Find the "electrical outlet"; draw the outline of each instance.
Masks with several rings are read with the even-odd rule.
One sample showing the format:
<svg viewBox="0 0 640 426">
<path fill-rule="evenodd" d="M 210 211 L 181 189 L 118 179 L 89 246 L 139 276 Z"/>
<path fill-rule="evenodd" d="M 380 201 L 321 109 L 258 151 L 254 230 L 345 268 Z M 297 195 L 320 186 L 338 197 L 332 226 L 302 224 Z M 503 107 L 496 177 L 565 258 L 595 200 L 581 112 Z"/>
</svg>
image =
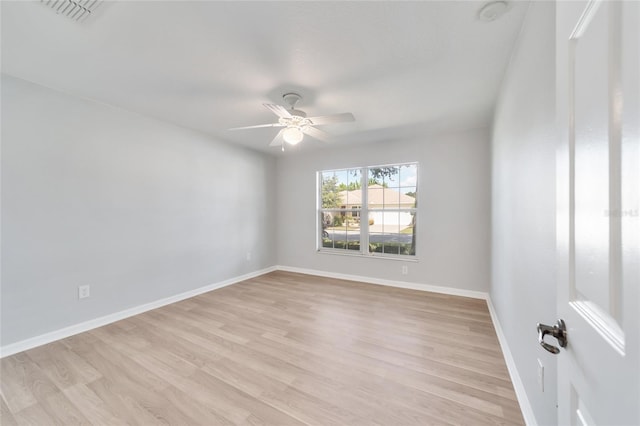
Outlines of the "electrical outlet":
<svg viewBox="0 0 640 426">
<path fill-rule="evenodd" d="M 79 299 L 88 298 L 90 295 L 90 286 L 88 285 L 78 286 L 78 297 Z"/>
<path fill-rule="evenodd" d="M 540 389 L 541 392 L 544 392 L 544 367 L 541 360 L 537 359 L 538 364 L 537 379 Z"/>
<path fill-rule="evenodd" d="M 406 265 L 402 265 L 402 273 L 403 275 L 407 275 L 408 273 L 408 266 Z"/>
<path fill-rule="evenodd" d="M 251 252 L 247 252 L 246 255 L 246 260 L 249 261 L 251 260 Z"/>
</svg>

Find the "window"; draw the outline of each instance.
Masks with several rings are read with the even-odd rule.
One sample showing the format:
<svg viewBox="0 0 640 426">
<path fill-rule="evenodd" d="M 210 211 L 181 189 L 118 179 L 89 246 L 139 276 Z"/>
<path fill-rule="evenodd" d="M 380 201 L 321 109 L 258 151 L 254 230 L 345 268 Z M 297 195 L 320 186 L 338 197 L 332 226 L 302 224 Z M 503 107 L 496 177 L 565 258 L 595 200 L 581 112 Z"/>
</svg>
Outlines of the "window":
<svg viewBox="0 0 640 426">
<path fill-rule="evenodd" d="M 407 163 L 394 165 L 374 166 L 324 171 L 318 172 L 318 209 L 319 239 L 318 250 L 354 254 L 385 256 L 416 256 L 417 183 L 418 163 Z"/>
</svg>

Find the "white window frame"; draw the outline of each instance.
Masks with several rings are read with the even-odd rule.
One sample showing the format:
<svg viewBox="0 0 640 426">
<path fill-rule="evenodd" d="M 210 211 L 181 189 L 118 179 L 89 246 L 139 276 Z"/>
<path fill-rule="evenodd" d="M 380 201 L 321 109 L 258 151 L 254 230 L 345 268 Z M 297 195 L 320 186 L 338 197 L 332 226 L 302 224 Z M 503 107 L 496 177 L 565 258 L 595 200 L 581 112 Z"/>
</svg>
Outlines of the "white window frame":
<svg viewBox="0 0 640 426">
<path fill-rule="evenodd" d="M 316 193 L 317 206 L 316 211 L 317 220 L 316 239 L 316 252 L 348 256 L 362 256 L 401 260 L 418 260 L 418 242 L 416 237 L 414 254 L 407 255 L 403 254 L 369 252 L 370 235 L 369 230 L 369 212 L 406 212 L 413 215 L 417 227 L 418 207 L 390 209 L 378 208 L 369 208 L 368 197 L 369 169 L 416 165 L 416 207 L 418 203 L 417 199 L 419 192 L 418 187 L 420 167 L 418 162 L 405 162 L 392 164 L 365 166 L 347 167 L 338 169 L 320 170 L 315 173 L 317 182 Z M 343 213 L 352 212 L 353 208 L 322 208 L 322 179 L 323 173 L 332 172 L 350 171 L 353 170 L 360 170 L 361 176 L 361 207 L 358 211 L 360 220 L 360 250 L 339 249 L 331 247 L 323 247 L 323 213 L 327 212 L 336 213 Z"/>
</svg>

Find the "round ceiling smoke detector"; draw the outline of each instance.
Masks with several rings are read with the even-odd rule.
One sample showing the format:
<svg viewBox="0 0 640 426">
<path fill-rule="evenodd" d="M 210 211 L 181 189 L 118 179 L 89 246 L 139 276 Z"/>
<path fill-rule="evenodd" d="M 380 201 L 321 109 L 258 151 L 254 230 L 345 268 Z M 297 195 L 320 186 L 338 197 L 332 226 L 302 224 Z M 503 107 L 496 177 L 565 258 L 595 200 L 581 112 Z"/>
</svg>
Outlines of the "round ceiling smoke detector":
<svg viewBox="0 0 640 426">
<path fill-rule="evenodd" d="M 488 22 L 496 20 L 509 10 L 510 4 L 506 1 L 493 1 L 485 4 L 478 12 L 478 19 L 482 21 Z"/>
</svg>

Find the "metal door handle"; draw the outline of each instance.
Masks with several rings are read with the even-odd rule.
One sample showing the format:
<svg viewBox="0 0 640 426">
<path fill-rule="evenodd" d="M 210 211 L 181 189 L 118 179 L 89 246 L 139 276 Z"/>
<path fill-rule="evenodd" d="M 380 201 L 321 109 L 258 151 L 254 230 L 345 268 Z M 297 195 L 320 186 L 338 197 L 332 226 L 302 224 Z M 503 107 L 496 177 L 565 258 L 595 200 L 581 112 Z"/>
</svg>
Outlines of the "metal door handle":
<svg viewBox="0 0 640 426">
<path fill-rule="evenodd" d="M 553 327 L 548 325 L 537 323 L 538 341 L 541 346 L 546 350 L 554 354 L 558 354 L 560 351 L 558 347 L 552 345 L 545 342 L 544 339 L 545 335 L 549 334 L 556 338 L 560 347 L 567 347 L 567 334 L 565 324 L 563 320 L 559 319 Z"/>
</svg>

